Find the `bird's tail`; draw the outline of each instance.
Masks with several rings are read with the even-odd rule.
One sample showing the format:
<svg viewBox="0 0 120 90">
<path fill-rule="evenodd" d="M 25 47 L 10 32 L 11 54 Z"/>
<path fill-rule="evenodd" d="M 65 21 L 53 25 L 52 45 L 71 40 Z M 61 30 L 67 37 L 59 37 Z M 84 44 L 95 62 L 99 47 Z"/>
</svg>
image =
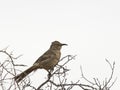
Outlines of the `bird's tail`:
<svg viewBox="0 0 120 90">
<path fill-rule="evenodd" d="M 34 66 L 32 66 L 20 74 L 14 77 L 17 83 L 18 82 L 19 82 L 24 78 L 30 73 L 34 70 L 36 70 L 36 67 Z"/>
</svg>

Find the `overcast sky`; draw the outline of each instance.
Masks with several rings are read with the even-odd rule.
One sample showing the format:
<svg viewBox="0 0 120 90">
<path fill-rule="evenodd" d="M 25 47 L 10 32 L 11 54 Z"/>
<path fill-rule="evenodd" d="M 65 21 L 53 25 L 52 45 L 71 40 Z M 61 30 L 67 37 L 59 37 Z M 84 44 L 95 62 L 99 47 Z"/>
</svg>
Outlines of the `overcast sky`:
<svg viewBox="0 0 120 90">
<path fill-rule="evenodd" d="M 120 77 L 119 79 L 120 73 L 120 0 L 0 0 L 0 50 L 8 46 L 10 51 L 14 51 L 14 55 L 24 54 L 19 60 L 18 58 L 18 63 L 23 63 L 29 66 L 41 55 L 48 49 L 52 41 L 57 40 L 63 43 L 67 43 L 68 46 L 62 48 L 62 57 L 69 54 L 73 55 L 77 55 L 76 59 L 71 64 L 71 71 L 77 74 L 71 75 L 74 80 L 80 79 L 80 73 L 78 73 L 80 69 L 80 65 L 82 66 L 85 73 L 88 78 L 92 80 L 93 77 L 103 78 L 107 77 L 110 73 L 110 66 L 106 63 L 105 58 L 111 62 L 116 61 L 115 76 L 113 79 L 118 76 L 118 78 L 115 84 L 110 90 L 116 90 L 120 89 Z M 39 71 L 40 74 L 43 71 Z"/>
</svg>

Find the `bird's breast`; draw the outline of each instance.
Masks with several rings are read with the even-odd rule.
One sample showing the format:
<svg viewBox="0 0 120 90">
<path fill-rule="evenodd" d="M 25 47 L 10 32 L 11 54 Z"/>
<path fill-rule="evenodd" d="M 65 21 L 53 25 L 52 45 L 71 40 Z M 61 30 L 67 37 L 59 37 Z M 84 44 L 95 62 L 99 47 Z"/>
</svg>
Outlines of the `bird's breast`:
<svg viewBox="0 0 120 90">
<path fill-rule="evenodd" d="M 61 55 L 61 52 L 60 51 L 56 51 L 55 54 L 57 59 L 59 60 Z"/>
</svg>

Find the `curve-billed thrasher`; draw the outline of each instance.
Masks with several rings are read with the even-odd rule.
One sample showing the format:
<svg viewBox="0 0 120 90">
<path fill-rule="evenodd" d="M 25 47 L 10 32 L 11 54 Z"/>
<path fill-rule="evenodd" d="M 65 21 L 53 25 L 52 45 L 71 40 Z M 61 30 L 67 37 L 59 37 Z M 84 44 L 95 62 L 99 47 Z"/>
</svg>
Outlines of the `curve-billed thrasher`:
<svg viewBox="0 0 120 90">
<path fill-rule="evenodd" d="M 41 68 L 42 70 L 42 68 L 48 71 L 49 70 L 51 70 L 58 64 L 61 54 L 60 50 L 63 45 L 67 45 L 68 44 L 63 44 L 57 41 L 56 41 L 52 42 L 52 43 L 49 49 L 48 48 L 48 52 L 47 50 L 43 55 L 39 57 L 35 63 L 29 68 L 20 74 L 16 76 L 15 75 L 15 79 L 18 83 L 20 81 L 26 76 L 33 71 L 38 69 Z"/>
</svg>

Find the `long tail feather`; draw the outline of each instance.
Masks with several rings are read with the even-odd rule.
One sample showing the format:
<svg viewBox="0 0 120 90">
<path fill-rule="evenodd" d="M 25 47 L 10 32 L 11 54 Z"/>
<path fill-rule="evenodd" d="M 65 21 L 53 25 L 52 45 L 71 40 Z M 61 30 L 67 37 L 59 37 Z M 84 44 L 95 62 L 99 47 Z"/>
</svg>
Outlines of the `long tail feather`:
<svg viewBox="0 0 120 90">
<path fill-rule="evenodd" d="M 34 70 L 36 70 L 36 68 L 37 67 L 33 66 L 29 68 L 20 74 L 16 76 L 15 77 L 16 82 L 19 82 L 24 78 L 30 73 Z"/>
</svg>

